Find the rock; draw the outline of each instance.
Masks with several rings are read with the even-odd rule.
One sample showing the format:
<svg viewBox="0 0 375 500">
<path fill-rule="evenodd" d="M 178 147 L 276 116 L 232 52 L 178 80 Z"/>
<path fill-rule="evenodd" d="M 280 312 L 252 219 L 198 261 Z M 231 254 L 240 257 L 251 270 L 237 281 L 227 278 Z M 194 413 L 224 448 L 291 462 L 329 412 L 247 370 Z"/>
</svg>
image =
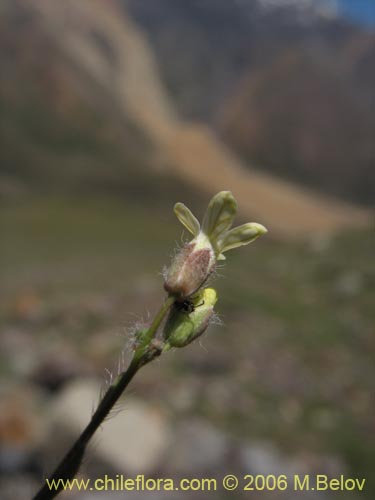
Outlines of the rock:
<svg viewBox="0 0 375 500">
<path fill-rule="evenodd" d="M 200 390 L 201 386 L 201 381 L 197 378 L 186 375 L 182 380 L 176 380 L 172 386 L 168 388 L 169 390 L 168 395 L 168 399 L 172 407 L 174 412 L 189 412 L 193 408 L 196 401 L 199 397 Z"/>
<path fill-rule="evenodd" d="M 18 377 L 23 377 L 26 379 L 38 363 L 39 359 L 38 347 L 34 337 L 30 333 L 27 329 L 28 328 L 8 326 L 8 327 L 3 328 L 0 337 L 0 361 L 4 370 L 6 370 L 6 374 L 15 375 Z"/>
<path fill-rule="evenodd" d="M 11 384 L 12 385 L 0 387 L 0 472 L 7 474 L 14 473 L 27 469 L 29 465 L 31 456 L 35 449 L 39 445 L 45 434 L 45 428 L 43 416 L 41 410 L 43 398 L 42 394 L 35 386 Z"/>
<path fill-rule="evenodd" d="M 364 279 L 363 275 L 359 272 L 355 270 L 348 270 L 341 275 L 338 279 L 336 283 L 336 289 L 338 293 L 344 296 L 350 297 L 358 295 L 362 290 L 364 286 Z"/>
<path fill-rule="evenodd" d="M 122 404 L 121 411 L 115 411 L 113 417 L 106 421 L 97 432 L 93 439 L 94 444 L 88 452 L 90 462 L 95 461 L 106 464 L 114 470 L 125 474 L 150 473 L 156 469 L 165 454 L 171 439 L 169 428 L 166 419 L 155 406 L 143 403 L 133 398 L 126 398 Z M 62 455 L 76 438 L 89 421 L 98 401 L 100 392 L 100 384 L 92 380 L 80 380 L 69 384 L 57 398 L 53 405 L 51 433 L 53 437 L 53 453 L 56 458 L 56 449 Z M 55 441 L 59 439 L 59 444 Z"/>
<path fill-rule="evenodd" d="M 306 474 L 312 478 L 319 474 L 326 474 L 331 477 L 334 477 L 345 472 L 344 464 L 340 462 L 337 458 L 323 455 L 316 455 L 304 452 L 290 456 L 283 453 L 276 447 L 272 443 L 264 441 L 259 441 L 241 448 L 240 456 L 244 470 L 247 474 L 268 476 L 266 475 L 286 475 L 288 484 L 292 485 L 294 480 L 294 476 L 299 475 L 302 479 Z M 307 500 L 323 500 L 330 496 L 324 492 L 320 491 L 303 491 L 303 497 Z M 279 492 L 278 498 L 288 500 L 298 500 L 301 496 L 301 492 L 293 491 L 289 488 L 283 492 Z M 273 498 L 271 494 L 269 498 Z M 264 497 L 268 500 L 268 496 Z"/>
<path fill-rule="evenodd" d="M 25 474 L 20 474 L 10 475 L 4 474 L 6 475 L 0 476 L 0 496 L 1 500 L 19 500 L 30 499 L 35 493 L 40 485 L 37 482 L 31 475 Z"/>
<path fill-rule="evenodd" d="M 175 430 L 175 434 L 173 446 L 168 456 L 168 460 L 167 469 L 174 473 L 195 473 L 217 469 L 220 465 L 224 463 L 229 446 L 229 441 L 226 435 L 208 423 L 199 419 L 195 418 L 180 423 Z"/>
<path fill-rule="evenodd" d="M 298 472 L 291 469 L 291 465 L 286 458 L 272 443 L 259 441 L 245 447 L 240 452 L 240 456 L 244 469 L 250 474 L 268 475 L 271 474 L 277 475 L 284 474 L 290 476 Z"/>
<path fill-rule="evenodd" d="M 83 376 L 88 374 L 90 369 L 87 363 L 82 362 L 76 353 L 65 345 L 58 345 L 57 347 L 42 354 L 34 369 L 30 375 L 31 380 L 42 387 L 52 392 L 57 391 L 63 386 L 71 380 L 79 376 Z"/>
</svg>

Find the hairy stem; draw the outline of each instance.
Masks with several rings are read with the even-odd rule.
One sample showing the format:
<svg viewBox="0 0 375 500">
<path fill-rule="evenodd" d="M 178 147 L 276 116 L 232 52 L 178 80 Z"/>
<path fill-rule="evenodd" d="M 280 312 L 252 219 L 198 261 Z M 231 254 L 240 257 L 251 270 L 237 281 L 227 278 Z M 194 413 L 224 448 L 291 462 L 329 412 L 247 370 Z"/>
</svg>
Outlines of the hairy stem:
<svg viewBox="0 0 375 500">
<path fill-rule="evenodd" d="M 155 317 L 151 325 L 148 330 L 146 335 L 141 345 L 139 346 L 134 355 L 134 360 L 143 357 L 151 341 L 154 337 L 159 327 L 171 306 L 175 300 L 173 296 L 168 296 L 161 308 Z"/>
<path fill-rule="evenodd" d="M 33 500 L 50 500 L 56 497 L 64 488 L 64 482 L 73 479 L 76 475 L 79 469 L 86 450 L 87 445 L 96 431 L 104 421 L 134 376 L 140 368 L 160 355 L 163 347 L 153 346 L 152 341 L 161 323 L 173 302 L 173 298 L 168 297 L 153 321 L 141 346 L 138 347 L 127 370 L 120 374 L 109 387 L 99 404 L 90 421 L 54 471 L 39 491 L 33 498 Z"/>
</svg>

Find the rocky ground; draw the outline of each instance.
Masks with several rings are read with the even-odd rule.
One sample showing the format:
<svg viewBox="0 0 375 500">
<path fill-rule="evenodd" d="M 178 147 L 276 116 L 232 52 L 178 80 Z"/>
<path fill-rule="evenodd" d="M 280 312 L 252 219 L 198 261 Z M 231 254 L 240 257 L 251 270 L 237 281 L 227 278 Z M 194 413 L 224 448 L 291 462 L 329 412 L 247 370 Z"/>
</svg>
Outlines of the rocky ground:
<svg viewBox="0 0 375 500">
<path fill-rule="evenodd" d="M 373 312 L 372 233 L 363 231 L 329 239 L 313 235 L 308 243 L 285 243 L 266 238 L 229 256 L 227 263 L 213 282 L 220 293 L 217 308 L 221 324 L 212 325 L 203 338 L 187 348 L 172 351 L 139 372 L 120 408 L 97 435 L 82 469 L 83 477 L 100 477 L 103 473 L 133 475 L 139 472 L 155 477 L 221 477 L 226 474 L 312 472 L 366 477 L 370 484 L 374 462 L 371 399 L 373 392 Z M 7 235 L 1 248 L 2 272 L 0 314 L 0 402 L 0 444 L 1 500 L 29 498 L 86 422 L 111 371 L 116 373 L 129 357 L 131 330 L 136 322 L 148 320 L 163 300 L 160 272 L 179 233 L 178 225 L 162 208 L 122 204 L 108 200 L 105 204 L 82 199 L 78 202 L 46 199 L 1 207 L 1 233 Z M 194 498 L 207 498 L 207 494 L 194 493 Z M 82 492 L 76 498 L 91 498 Z M 107 498 L 98 492 L 92 498 Z M 279 492 L 277 498 L 292 498 Z M 246 497 L 238 491 L 232 497 Z"/>
</svg>

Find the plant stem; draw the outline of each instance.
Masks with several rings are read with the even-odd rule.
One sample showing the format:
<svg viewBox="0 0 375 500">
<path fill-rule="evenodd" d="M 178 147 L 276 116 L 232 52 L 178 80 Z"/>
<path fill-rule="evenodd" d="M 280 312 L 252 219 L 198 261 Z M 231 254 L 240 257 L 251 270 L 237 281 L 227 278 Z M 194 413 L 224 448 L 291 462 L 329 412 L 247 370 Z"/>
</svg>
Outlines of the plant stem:
<svg viewBox="0 0 375 500">
<path fill-rule="evenodd" d="M 141 345 L 139 346 L 134 355 L 134 360 L 142 357 L 147 349 L 151 341 L 154 337 L 158 329 L 166 314 L 175 300 L 173 296 L 168 296 L 161 308 L 155 317 L 152 324 L 149 328 L 145 337 Z"/>
<path fill-rule="evenodd" d="M 108 415 L 134 376 L 141 367 L 154 359 L 161 354 L 162 349 L 152 346 L 151 342 L 155 335 L 161 323 L 173 302 L 173 298 L 168 297 L 159 311 L 149 329 L 143 343 L 136 351 L 130 364 L 126 371 L 120 374 L 110 386 L 104 395 L 86 428 L 82 432 L 60 463 L 39 491 L 33 498 L 33 500 L 51 500 L 57 496 L 64 487 L 63 482 L 73 479 L 79 470 L 87 445 L 96 431 Z M 53 484 L 52 489 L 49 485 Z"/>
</svg>

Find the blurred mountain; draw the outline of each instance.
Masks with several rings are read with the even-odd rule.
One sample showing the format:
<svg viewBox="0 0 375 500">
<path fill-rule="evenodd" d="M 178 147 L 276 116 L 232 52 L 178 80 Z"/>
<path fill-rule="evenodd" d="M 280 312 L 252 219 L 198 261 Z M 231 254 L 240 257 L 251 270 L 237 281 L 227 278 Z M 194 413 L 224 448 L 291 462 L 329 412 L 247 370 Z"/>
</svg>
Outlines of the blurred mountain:
<svg viewBox="0 0 375 500">
<path fill-rule="evenodd" d="M 356 93 L 355 77 L 359 77 L 361 61 L 356 59 L 349 64 L 349 57 L 343 60 L 342 68 L 338 71 L 338 64 L 333 65 L 308 61 L 299 50 L 291 50 L 266 69 L 250 72 L 239 84 L 237 90 L 223 108 L 220 120 L 220 131 L 228 143 L 246 158 L 253 160 L 283 177 L 308 184 L 324 191 L 370 203 L 374 200 L 375 174 L 374 170 L 375 148 L 374 144 L 375 124 L 375 114 L 371 111 L 370 92 L 364 88 L 361 94 Z M 372 45 L 369 39 L 367 46 L 361 55 L 365 59 L 370 56 Z M 365 83 L 369 83 L 373 75 L 369 75 Z M 342 77 L 347 71 L 347 78 Z M 365 71 L 371 72 L 366 66 Z"/>
<path fill-rule="evenodd" d="M 0 86 L 2 160 L 0 164 L 0 193 L 7 194 L 24 189 L 83 191 L 102 190 L 152 202 L 178 199 L 182 190 L 189 189 L 189 198 L 209 195 L 221 189 L 231 189 L 239 200 L 243 216 L 257 219 L 267 225 L 275 235 L 305 235 L 317 230 L 324 232 L 351 225 L 368 224 L 369 213 L 352 205 L 319 195 L 261 172 L 240 161 L 232 151 L 218 140 L 209 125 L 200 125 L 180 118 L 181 108 L 177 112 L 159 75 L 158 65 L 153 53 L 156 43 L 150 41 L 128 15 L 121 0 L 64 0 L 4 0 L 1 5 L 0 28 L 0 60 L 2 67 Z M 220 30 L 225 24 L 221 10 L 215 18 L 205 20 L 221 40 Z M 192 37 L 187 40 L 194 48 L 191 54 L 197 54 L 200 44 Z M 186 6 L 186 15 L 197 2 L 186 3 L 177 2 L 172 5 Z M 217 94 L 216 100 L 225 111 L 228 102 Z M 229 21 L 228 40 L 237 43 Z M 176 52 L 172 64 L 186 55 L 182 47 L 180 55 Z M 144 4 L 145 9 L 158 5 L 157 1 Z M 237 18 L 242 19 L 244 33 L 248 22 L 242 15 Z M 191 74 L 191 80 L 200 79 L 199 72 Z M 251 11 L 253 3 L 246 4 Z"/>
<path fill-rule="evenodd" d="M 0 28 L 0 106 L 1 110 L 0 127 L 1 152 L 0 175 L 0 194 L 6 195 L 29 190 L 99 191 L 118 192 L 124 195 L 145 197 L 161 185 L 177 187 L 171 179 L 157 171 L 155 146 L 146 132 L 137 122 L 132 109 L 143 99 L 143 105 L 151 107 L 161 124 L 162 109 L 153 110 L 156 106 L 162 107 L 162 100 L 157 96 L 148 103 L 133 76 L 142 70 L 136 59 L 142 52 L 142 45 L 123 14 L 118 18 L 114 4 L 99 2 L 86 2 L 62 2 L 46 0 L 7 0 L 1 3 Z"/>
<path fill-rule="evenodd" d="M 278 175 L 338 196 L 364 203 L 371 203 L 375 199 L 374 139 L 375 67 L 373 60 L 375 33 L 363 32 L 335 11 L 333 2 L 326 1 L 260 0 L 192 0 L 188 2 L 181 0 L 123 0 L 139 23 L 143 26 L 155 50 L 165 83 L 181 113 L 187 118 L 203 120 L 215 129 L 217 133 L 247 161 Z"/>
</svg>

